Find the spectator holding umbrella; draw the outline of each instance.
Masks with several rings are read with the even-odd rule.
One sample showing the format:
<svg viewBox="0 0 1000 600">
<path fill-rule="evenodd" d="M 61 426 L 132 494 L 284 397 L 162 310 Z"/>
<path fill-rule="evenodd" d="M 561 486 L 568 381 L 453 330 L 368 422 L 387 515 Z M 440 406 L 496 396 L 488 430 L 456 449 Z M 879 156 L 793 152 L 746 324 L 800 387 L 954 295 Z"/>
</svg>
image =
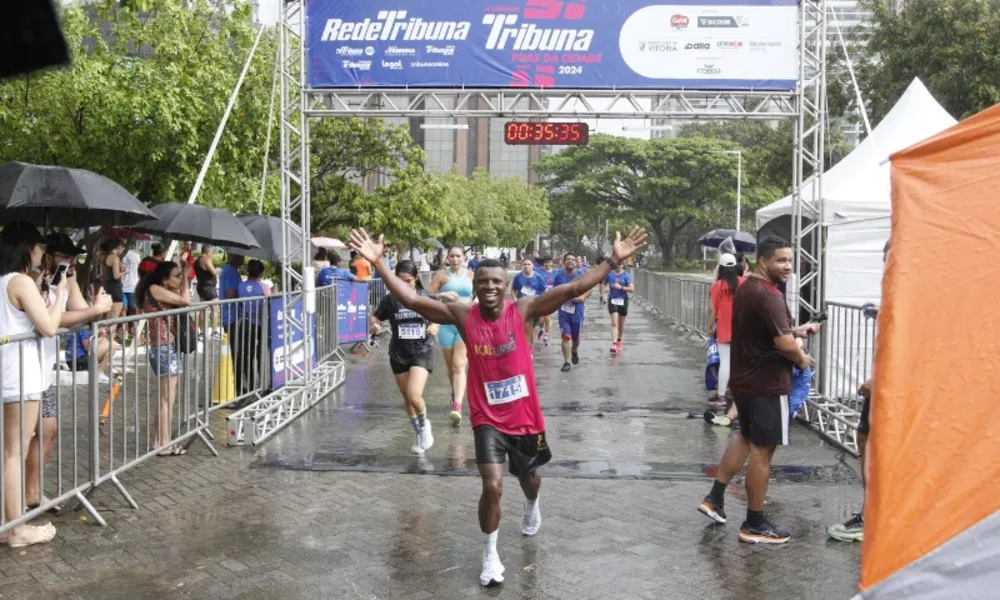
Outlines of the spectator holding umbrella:
<svg viewBox="0 0 1000 600">
<path fill-rule="evenodd" d="M 238 347 L 242 352 L 234 357 L 237 372 L 242 370 L 243 374 L 237 381 L 242 381 L 243 389 L 237 390 L 241 395 L 256 389 L 261 373 L 261 364 L 260 357 L 263 340 L 262 317 L 264 310 L 264 300 L 248 300 L 240 304 L 240 332 L 242 339 Z M 247 279 L 238 286 L 237 298 L 263 298 L 271 295 L 270 287 L 260 281 L 266 269 L 260 260 L 254 259 L 247 262 Z"/>
</svg>

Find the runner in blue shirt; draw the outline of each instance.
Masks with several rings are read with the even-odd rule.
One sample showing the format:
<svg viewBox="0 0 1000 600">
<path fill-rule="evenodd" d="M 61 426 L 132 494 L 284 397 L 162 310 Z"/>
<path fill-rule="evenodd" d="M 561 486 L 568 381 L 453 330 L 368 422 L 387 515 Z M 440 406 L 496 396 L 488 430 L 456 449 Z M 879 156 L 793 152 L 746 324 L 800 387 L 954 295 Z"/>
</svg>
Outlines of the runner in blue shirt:
<svg viewBox="0 0 1000 600">
<path fill-rule="evenodd" d="M 474 273 L 482 260 L 482 250 L 476 249 L 474 253 L 474 258 L 469 260 L 467 266 L 468 270 Z"/>
<path fill-rule="evenodd" d="M 546 284 L 544 279 L 540 274 L 535 272 L 533 262 L 529 257 L 522 260 L 522 271 L 518 273 L 514 276 L 511 289 L 511 293 L 514 299 L 518 300 L 526 296 L 539 296 L 545 292 L 546 288 Z M 536 318 L 533 323 L 533 328 L 538 328 L 540 320 Z M 536 339 L 540 339 L 541 334 L 536 334 Z"/>
<path fill-rule="evenodd" d="M 629 307 L 629 293 L 634 291 L 634 282 L 631 275 L 624 270 L 624 265 L 618 264 L 615 270 L 606 275 L 605 282 L 609 289 L 608 308 L 611 319 L 612 347 L 609 351 L 613 354 L 618 354 L 622 349 L 623 330 Z"/>
<path fill-rule="evenodd" d="M 559 322 L 562 335 L 562 348 L 564 359 L 564 364 L 560 370 L 567 373 L 571 368 L 571 361 L 574 366 L 579 363 L 578 349 L 580 344 L 580 334 L 585 315 L 585 302 L 590 297 L 591 289 L 581 296 L 562 305 L 559 310 Z M 582 276 L 583 271 L 576 268 L 576 256 L 568 252 L 563 259 L 564 269 L 555 274 L 553 281 L 554 286 L 564 285 Z"/>
<path fill-rule="evenodd" d="M 553 261 L 551 257 L 544 257 L 538 260 L 541 266 L 536 270 L 542 277 L 545 283 L 545 289 L 546 291 L 554 287 L 554 278 L 556 273 L 553 267 Z M 549 345 L 549 336 L 551 328 L 551 315 L 546 315 L 540 319 L 540 326 L 537 334 L 539 339 L 545 347 Z"/>
<path fill-rule="evenodd" d="M 353 281 L 357 278 L 347 269 L 341 268 L 342 259 L 335 251 L 327 257 L 330 262 L 330 266 L 324 267 L 317 275 L 317 285 L 321 287 L 330 286 L 338 279 Z"/>
</svg>

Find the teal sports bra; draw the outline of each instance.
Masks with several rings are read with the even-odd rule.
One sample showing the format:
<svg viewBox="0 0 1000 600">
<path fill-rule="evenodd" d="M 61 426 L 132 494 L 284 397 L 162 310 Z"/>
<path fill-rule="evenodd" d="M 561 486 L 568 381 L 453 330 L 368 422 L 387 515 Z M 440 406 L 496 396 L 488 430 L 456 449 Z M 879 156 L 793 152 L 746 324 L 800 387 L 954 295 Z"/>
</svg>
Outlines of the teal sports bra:
<svg viewBox="0 0 1000 600">
<path fill-rule="evenodd" d="M 449 278 L 440 288 L 439 292 L 453 292 L 457 293 L 460 299 L 465 302 L 471 301 L 473 294 L 473 287 L 471 279 L 468 278 L 466 269 L 462 268 L 458 273 L 453 273 L 448 270 L 445 271 Z"/>
</svg>

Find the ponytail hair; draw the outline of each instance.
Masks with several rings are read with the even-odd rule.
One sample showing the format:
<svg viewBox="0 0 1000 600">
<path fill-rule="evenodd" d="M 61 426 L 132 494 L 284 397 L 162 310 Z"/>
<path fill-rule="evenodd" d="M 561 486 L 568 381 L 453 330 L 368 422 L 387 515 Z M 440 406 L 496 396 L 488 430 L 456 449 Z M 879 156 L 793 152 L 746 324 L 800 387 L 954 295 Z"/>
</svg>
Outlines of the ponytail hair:
<svg viewBox="0 0 1000 600">
<path fill-rule="evenodd" d="M 419 275 L 419 270 L 416 264 L 411 260 L 406 259 L 399 262 L 396 266 L 394 271 L 397 276 L 404 273 L 411 275 L 415 280 L 415 285 L 418 290 L 422 290 L 424 289 L 422 281 Z"/>
</svg>

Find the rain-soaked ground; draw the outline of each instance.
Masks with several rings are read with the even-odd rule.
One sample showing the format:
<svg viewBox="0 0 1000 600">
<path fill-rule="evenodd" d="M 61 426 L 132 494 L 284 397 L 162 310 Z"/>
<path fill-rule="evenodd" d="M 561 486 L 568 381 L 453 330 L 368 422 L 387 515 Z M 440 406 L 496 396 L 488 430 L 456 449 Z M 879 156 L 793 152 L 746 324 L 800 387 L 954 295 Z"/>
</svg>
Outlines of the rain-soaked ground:
<svg viewBox="0 0 1000 600">
<path fill-rule="evenodd" d="M 736 533 L 746 506 L 742 488 L 733 484 L 728 497 L 729 526 L 715 527 L 695 511 L 731 433 L 687 416 L 704 410 L 703 345 L 651 319 L 634 305 L 622 356 L 609 356 L 608 314 L 592 301 L 578 368 L 562 374 L 558 345 L 536 349 L 536 368 L 553 462 L 543 470 L 542 531 L 532 539 L 519 535 L 520 493 L 515 479 L 507 478 L 498 548 L 508 572 L 502 588 L 485 590 L 478 585 L 481 540 L 475 513 L 479 491 L 470 426 L 452 427 L 447 420 L 447 380 L 440 357 L 426 393 L 437 442 L 422 461 L 409 455 L 412 436 L 382 347 L 366 357 L 352 356 L 346 385 L 259 449 L 220 449 L 222 456 L 214 459 L 197 443 L 188 457 L 155 459 L 122 477 L 141 508 L 130 510 L 109 487 L 93 495 L 109 526 L 99 529 L 75 512 L 54 518 L 59 538 L 46 546 L 16 550 L 0 547 L 0 598 L 158 599 L 162 598 L 359 599 L 407 598 L 782 599 L 848 599 L 855 593 L 861 546 L 827 541 L 824 526 L 847 516 L 862 500 L 855 463 L 800 426 L 793 427 L 790 446 L 777 451 L 767 510 L 776 522 L 794 531 L 793 542 L 782 548 L 759 548 L 738 544 Z"/>
</svg>

